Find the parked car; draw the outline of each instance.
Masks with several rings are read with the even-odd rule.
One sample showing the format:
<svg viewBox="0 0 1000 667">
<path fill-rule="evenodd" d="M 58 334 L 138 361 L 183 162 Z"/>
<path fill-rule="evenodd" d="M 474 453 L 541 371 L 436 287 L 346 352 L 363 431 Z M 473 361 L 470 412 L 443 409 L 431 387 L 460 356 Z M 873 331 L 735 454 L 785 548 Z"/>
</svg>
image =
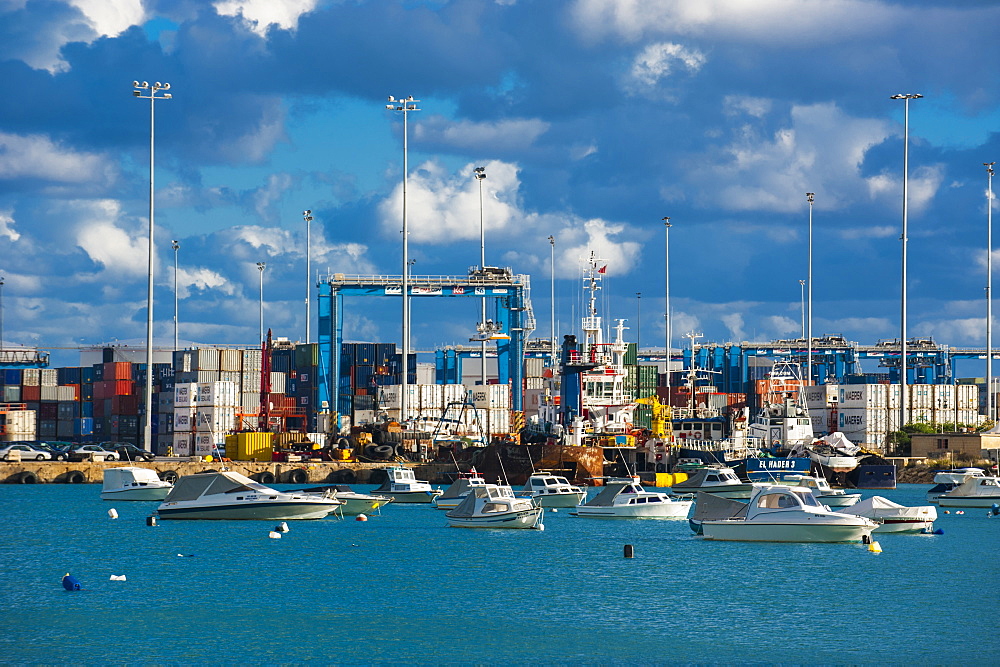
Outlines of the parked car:
<svg viewBox="0 0 1000 667">
<path fill-rule="evenodd" d="M 119 456 L 114 450 L 105 449 L 102 445 L 95 443 L 85 443 L 74 446 L 68 453 L 68 460 L 73 461 L 82 461 L 88 459 L 93 454 L 97 454 L 103 456 L 105 461 L 113 461 L 118 460 Z"/>
<path fill-rule="evenodd" d="M 45 441 L 36 441 L 27 443 L 35 448 L 49 453 L 52 459 L 58 461 L 64 461 L 68 460 L 68 450 L 72 447 L 72 443 L 65 442 Z"/>
<path fill-rule="evenodd" d="M 112 447 L 118 456 L 120 460 L 149 462 L 154 460 L 155 456 L 152 452 L 142 449 L 131 443 L 101 443 L 101 446 L 105 448 Z"/>
<path fill-rule="evenodd" d="M 13 452 L 19 452 L 21 460 L 51 460 L 53 457 L 49 452 L 35 448 L 28 443 L 18 442 L 11 442 L 0 448 L 0 457 L 4 460 L 10 460 L 14 457 Z"/>
</svg>

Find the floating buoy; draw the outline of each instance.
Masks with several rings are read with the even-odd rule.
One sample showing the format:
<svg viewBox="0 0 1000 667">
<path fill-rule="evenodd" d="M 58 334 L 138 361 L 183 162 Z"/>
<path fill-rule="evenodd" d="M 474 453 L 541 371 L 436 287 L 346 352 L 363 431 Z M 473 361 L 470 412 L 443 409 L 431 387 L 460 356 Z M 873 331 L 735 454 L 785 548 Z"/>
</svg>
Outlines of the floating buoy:
<svg viewBox="0 0 1000 667">
<path fill-rule="evenodd" d="M 151 515 L 146 518 L 146 525 L 149 526 L 156 526 L 157 524 L 157 518 L 155 515 Z"/>
<path fill-rule="evenodd" d="M 364 514 L 362 513 L 357 515 L 355 520 L 358 521 L 364 522 L 368 520 L 368 517 Z"/>
<path fill-rule="evenodd" d="M 627 543 L 624 547 L 624 558 L 634 558 L 634 550 L 633 545 Z"/>
<path fill-rule="evenodd" d="M 943 513 L 946 514 L 950 514 L 950 511 L 948 510 L 944 510 Z"/>
<path fill-rule="evenodd" d="M 269 533 L 269 538 L 274 539 L 280 539 L 281 537 L 281 532 L 271 531 Z"/>
<path fill-rule="evenodd" d="M 544 528 L 544 524 L 540 523 L 535 528 L 539 531 L 544 531 L 545 527 Z"/>
<path fill-rule="evenodd" d="M 963 510 L 959 510 L 955 512 L 959 515 L 964 515 L 965 512 Z"/>
<path fill-rule="evenodd" d="M 66 573 L 62 579 L 62 584 L 64 588 L 68 591 L 74 591 L 81 590 L 81 585 L 79 581 L 68 573 Z"/>
<path fill-rule="evenodd" d="M 112 508 L 108 510 L 108 516 L 112 519 L 116 519 L 118 518 L 118 514 L 116 510 L 117 509 Z"/>
<path fill-rule="evenodd" d="M 556 508 L 551 508 L 551 512 L 556 513 L 558 512 L 558 509 Z"/>
<path fill-rule="evenodd" d="M 194 557 L 194 554 L 189 554 L 185 556 L 184 554 L 180 554 L 180 553 L 176 555 L 179 557 Z"/>
<path fill-rule="evenodd" d="M 869 551 L 873 553 L 881 553 L 882 549 L 878 541 L 872 541 L 868 546 Z"/>
<path fill-rule="evenodd" d="M 278 532 L 285 533 L 289 531 L 289 528 L 286 522 L 282 521 L 284 522 L 282 522 L 276 526 L 274 530 Z"/>
<path fill-rule="evenodd" d="M 110 578 L 111 581 L 126 581 L 126 575 L 111 575 Z"/>
</svg>

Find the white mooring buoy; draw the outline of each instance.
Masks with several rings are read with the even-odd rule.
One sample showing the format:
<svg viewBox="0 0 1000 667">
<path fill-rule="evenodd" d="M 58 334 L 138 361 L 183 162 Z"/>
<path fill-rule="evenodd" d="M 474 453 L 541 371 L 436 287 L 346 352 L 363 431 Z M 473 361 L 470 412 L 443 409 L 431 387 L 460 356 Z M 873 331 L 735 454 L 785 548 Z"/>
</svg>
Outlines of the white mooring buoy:
<svg viewBox="0 0 1000 667">
<path fill-rule="evenodd" d="M 108 516 L 112 519 L 116 519 L 118 518 L 118 514 L 116 510 L 117 509 L 112 508 L 108 510 Z"/>
</svg>

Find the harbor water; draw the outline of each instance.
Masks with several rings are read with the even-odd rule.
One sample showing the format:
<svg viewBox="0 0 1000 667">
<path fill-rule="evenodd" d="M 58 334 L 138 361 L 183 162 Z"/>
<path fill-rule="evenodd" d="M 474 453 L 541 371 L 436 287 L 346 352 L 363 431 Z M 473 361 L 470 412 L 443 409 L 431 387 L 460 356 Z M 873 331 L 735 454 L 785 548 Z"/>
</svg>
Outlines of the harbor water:
<svg viewBox="0 0 1000 667">
<path fill-rule="evenodd" d="M 156 503 L 101 501 L 99 485 L 0 485 L 0 594 L 3 600 L 0 664 L 819 664 L 997 664 L 1000 518 L 989 519 L 985 508 L 938 514 L 943 535 L 877 535 L 882 554 L 859 544 L 720 543 L 695 537 L 684 520 L 576 519 L 568 510 L 546 511 L 545 531 L 449 529 L 443 512 L 424 505 L 391 505 L 367 520 L 292 521 L 280 540 L 268 537 L 275 521 L 167 521 L 146 525 Z M 924 505 L 927 485 L 902 485 L 896 490 L 874 492 L 906 505 Z M 83 590 L 64 591 L 60 579 L 70 572 Z M 632 545 L 634 558 L 623 558 L 624 545 Z"/>
</svg>

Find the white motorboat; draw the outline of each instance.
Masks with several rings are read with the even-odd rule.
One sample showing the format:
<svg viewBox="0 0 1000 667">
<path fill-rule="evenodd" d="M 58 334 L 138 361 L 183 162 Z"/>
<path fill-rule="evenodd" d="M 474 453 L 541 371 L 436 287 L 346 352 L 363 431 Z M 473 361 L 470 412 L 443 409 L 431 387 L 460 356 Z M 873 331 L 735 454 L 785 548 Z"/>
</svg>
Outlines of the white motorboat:
<svg viewBox="0 0 1000 667">
<path fill-rule="evenodd" d="M 355 516 L 359 514 L 365 514 L 376 511 L 393 501 L 391 497 L 371 494 L 366 494 L 354 491 L 349 485 L 336 485 L 331 488 L 335 498 L 344 502 L 340 511 L 345 515 Z"/>
<path fill-rule="evenodd" d="M 708 540 L 791 542 L 847 542 L 862 541 L 879 525 L 867 518 L 835 512 L 820 504 L 807 488 L 780 485 L 755 485 L 751 499 L 732 517 L 721 519 L 706 519 L 701 522 L 702 535 Z"/>
<path fill-rule="evenodd" d="M 671 488 L 672 493 L 680 495 L 687 495 L 699 492 L 706 492 L 723 497 L 733 499 L 749 499 L 755 486 L 751 483 L 742 481 L 731 467 L 711 466 L 695 471 L 687 480 L 674 484 Z"/>
<path fill-rule="evenodd" d="M 898 532 L 930 532 L 937 517 L 937 512 L 935 506 L 926 506 L 906 507 L 881 496 L 873 496 L 841 511 L 846 514 L 861 516 L 871 519 L 879 524 L 873 532 L 879 533 Z"/>
<path fill-rule="evenodd" d="M 858 503 L 861 499 L 861 493 L 848 493 L 841 489 L 833 489 L 825 478 L 811 475 L 785 476 L 784 483 L 809 489 L 813 495 L 821 504 L 831 507 L 849 507 Z"/>
<path fill-rule="evenodd" d="M 224 471 L 220 472 L 204 472 L 179 478 L 170 492 L 156 510 L 160 519 L 257 519 L 272 520 L 319 519 L 337 511 L 344 503 L 327 490 L 322 493 L 313 493 L 302 491 L 282 492 L 254 481 L 237 472 Z"/>
<path fill-rule="evenodd" d="M 431 503 L 433 499 L 442 494 L 442 490 L 434 488 L 426 481 L 416 480 L 414 472 L 410 469 L 400 466 L 393 466 L 384 469 L 388 477 L 382 485 L 374 490 L 375 494 L 382 495 L 392 498 L 396 503 L 413 504 L 420 504 Z"/>
<path fill-rule="evenodd" d="M 545 529 L 542 522 L 544 509 L 535 505 L 531 499 L 517 497 L 509 486 L 487 484 L 472 488 L 463 501 L 454 509 L 447 512 L 446 516 L 451 526 L 473 528 L 530 528 Z"/>
<path fill-rule="evenodd" d="M 452 484 L 445 489 L 443 493 L 435 497 L 432 502 L 435 508 L 445 510 L 455 509 L 465 498 L 473 488 L 485 486 L 486 482 L 482 474 L 477 472 L 474 467 L 469 473 L 459 472 L 458 476 Z"/>
<path fill-rule="evenodd" d="M 1000 502 L 1000 477 L 985 476 L 983 477 L 970 477 L 953 489 L 942 494 L 938 498 L 938 503 L 941 507 L 964 508 L 988 508 Z"/>
<path fill-rule="evenodd" d="M 171 482 L 160 480 L 155 470 L 132 466 L 105 469 L 103 475 L 103 483 L 101 498 L 105 500 L 150 501 L 163 500 L 174 486 Z"/>
<path fill-rule="evenodd" d="M 573 516 L 585 517 L 624 518 L 686 518 L 693 504 L 692 500 L 674 498 L 664 493 L 645 491 L 639 484 L 627 483 L 607 483 L 594 498 L 585 503 L 576 506 Z"/>
<path fill-rule="evenodd" d="M 566 478 L 546 473 L 533 473 L 528 479 L 521 492 L 522 496 L 531 498 L 537 506 L 562 508 L 578 506 L 586 497 L 588 493 L 579 487 L 571 485 Z"/>
<path fill-rule="evenodd" d="M 937 503 L 941 495 L 954 489 L 964 482 L 968 478 L 985 478 L 985 472 L 979 468 L 955 468 L 948 470 L 941 470 L 935 471 L 935 475 L 933 479 L 935 486 L 928 490 L 927 495 L 928 502 Z"/>
</svg>

